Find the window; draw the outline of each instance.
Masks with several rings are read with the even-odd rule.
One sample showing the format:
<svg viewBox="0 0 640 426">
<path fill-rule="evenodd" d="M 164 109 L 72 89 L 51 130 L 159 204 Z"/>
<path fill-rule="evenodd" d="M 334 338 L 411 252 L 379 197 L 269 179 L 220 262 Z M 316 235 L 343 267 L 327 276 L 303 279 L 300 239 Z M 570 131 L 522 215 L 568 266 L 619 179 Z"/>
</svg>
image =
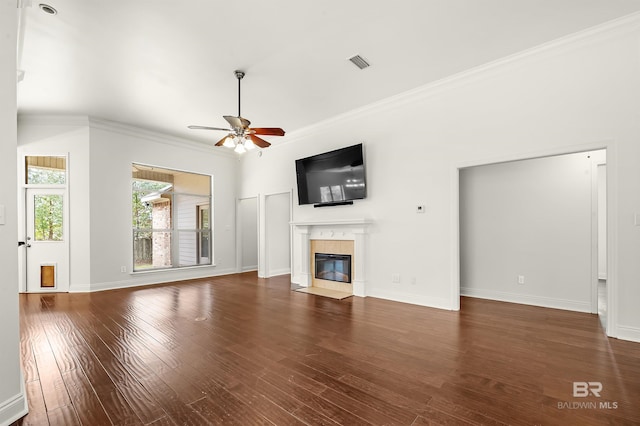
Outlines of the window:
<svg viewBox="0 0 640 426">
<path fill-rule="evenodd" d="M 66 185 L 66 157 L 58 156 L 25 156 L 25 169 L 26 171 L 25 182 L 27 184 L 62 185 Z"/>
<path fill-rule="evenodd" d="M 211 176 L 154 167 L 133 163 L 132 182 L 132 215 L 134 271 L 185 267 L 200 265 L 210 265 L 212 261 L 211 204 Z"/>
<path fill-rule="evenodd" d="M 34 195 L 34 221 L 33 228 L 35 241 L 63 241 L 63 195 Z"/>
</svg>

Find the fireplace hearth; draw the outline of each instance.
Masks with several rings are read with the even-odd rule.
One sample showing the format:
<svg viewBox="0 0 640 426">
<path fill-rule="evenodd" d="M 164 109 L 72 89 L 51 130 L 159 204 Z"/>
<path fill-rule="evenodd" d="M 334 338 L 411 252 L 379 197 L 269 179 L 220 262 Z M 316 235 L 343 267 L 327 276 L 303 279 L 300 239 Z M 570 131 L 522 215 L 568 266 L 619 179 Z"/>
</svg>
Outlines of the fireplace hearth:
<svg viewBox="0 0 640 426">
<path fill-rule="evenodd" d="M 351 255 L 341 254 L 315 253 L 315 278 L 325 280 L 351 284 Z"/>
</svg>

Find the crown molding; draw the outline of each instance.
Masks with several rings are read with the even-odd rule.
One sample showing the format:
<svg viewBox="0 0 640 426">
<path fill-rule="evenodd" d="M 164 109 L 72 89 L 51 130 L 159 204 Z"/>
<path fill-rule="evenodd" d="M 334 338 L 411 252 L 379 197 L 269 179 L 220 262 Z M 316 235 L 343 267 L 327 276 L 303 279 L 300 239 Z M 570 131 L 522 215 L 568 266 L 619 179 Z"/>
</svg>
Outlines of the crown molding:
<svg viewBox="0 0 640 426">
<path fill-rule="evenodd" d="M 509 66 L 515 63 L 541 58 L 549 54 L 557 54 L 563 50 L 572 49 L 636 31 L 640 28 L 640 11 L 562 37 L 466 70 L 384 99 L 347 112 L 291 132 L 277 143 L 272 145 L 272 149 L 290 144 L 307 137 L 325 132 L 330 127 L 352 121 L 375 113 L 384 112 L 402 105 L 419 102 L 429 98 L 444 91 L 452 90 L 460 86 L 482 78 L 486 78 L 503 71 Z"/>
<path fill-rule="evenodd" d="M 18 125 L 43 126 L 63 126 L 86 127 L 89 129 L 98 129 L 144 139 L 159 143 L 208 153 L 217 156 L 228 158 L 238 159 L 238 155 L 232 151 L 228 150 L 219 150 L 214 147 L 202 143 L 179 137 L 165 134 L 155 131 L 117 122 L 94 117 L 79 115 L 49 115 L 27 114 L 18 114 Z"/>
<path fill-rule="evenodd" d="M 17 119 L 19 125 L 44 126 L 89 126 L 89 117 L 82 115 L 60 115 L 48 114 L 50 115 L 42 114 L 18 114 Z"/>
<path fill-rule="evenodd" d="M 215 147 L 177 136 L 169 135 L 152 130 L 142 128 L 127 124 L 94 117 L 89 117 L 89 122 L 90 128 L 114 132 L 120 134 L 149 140 L 155 142 L 178 147 L 187 148 L 219 156 L 230 158 L 237 158 L 236 153 L 213 149 Z"/>
</svg>

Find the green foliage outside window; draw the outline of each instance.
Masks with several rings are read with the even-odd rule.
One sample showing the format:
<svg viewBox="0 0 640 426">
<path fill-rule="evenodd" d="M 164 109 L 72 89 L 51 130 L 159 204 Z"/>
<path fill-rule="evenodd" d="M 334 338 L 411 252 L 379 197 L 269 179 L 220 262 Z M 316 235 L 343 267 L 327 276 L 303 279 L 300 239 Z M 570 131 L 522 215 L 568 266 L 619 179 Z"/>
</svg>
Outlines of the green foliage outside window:
<svg viewBox="0 0 640 426">
<path fill-rule="evenodd" d="M 51 169 L 36 167 L 29 166 L 27 170 L 27 183 L 32 184 L 65 184 L 66 173 L 65 170 Z"/>
<path fill-rule="evenodd" d="M 36 241 L 63 241 L 63 196 L 59 195 L 36 195 L 34 198 L 34 228 Z"/>
<path fill-rule="evenodd" d="M 143 180 L 134 180 L 132 186 L 133 191 L 132 192 L 132 225 L 134 229 L 149 229 L 153 228 L 152 223 L 152 208 L 151 204 L 142 202 L 141 199 L 145 196 L 152 192 L 157 191 L 167 186 L 168 183 Z"/>
</svg>

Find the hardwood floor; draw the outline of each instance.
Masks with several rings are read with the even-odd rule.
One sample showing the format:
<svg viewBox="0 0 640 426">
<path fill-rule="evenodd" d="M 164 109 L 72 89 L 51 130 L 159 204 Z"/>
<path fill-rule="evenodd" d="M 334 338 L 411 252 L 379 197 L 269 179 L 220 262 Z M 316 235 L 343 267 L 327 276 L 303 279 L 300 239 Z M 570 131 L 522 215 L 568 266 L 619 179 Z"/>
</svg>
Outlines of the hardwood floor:
<svg viewBox="0 0 640 426">
<path fill-rule="evenodd" d="M 593 315 L 468 298 L 463 298 L 461 312 L 451 312 L 371 298 L 350 298 L 341 301 L 290 291 L 289 276 L 260 280 L 252 273 L 157 286 L 86 294 L 20 294 L 22 361 L 31 413 L 17 425 L 200 425 L 211 424 L 262 425 L 341 424 L 345 425 L 508 424 L 561 424 L 565 425 L 640 424 L 640 344 L 610 339 L 603 334 L 597 316 Z M 601 397 L 572 397 L 575 382 L 602 382 Z"/>
</svg>

